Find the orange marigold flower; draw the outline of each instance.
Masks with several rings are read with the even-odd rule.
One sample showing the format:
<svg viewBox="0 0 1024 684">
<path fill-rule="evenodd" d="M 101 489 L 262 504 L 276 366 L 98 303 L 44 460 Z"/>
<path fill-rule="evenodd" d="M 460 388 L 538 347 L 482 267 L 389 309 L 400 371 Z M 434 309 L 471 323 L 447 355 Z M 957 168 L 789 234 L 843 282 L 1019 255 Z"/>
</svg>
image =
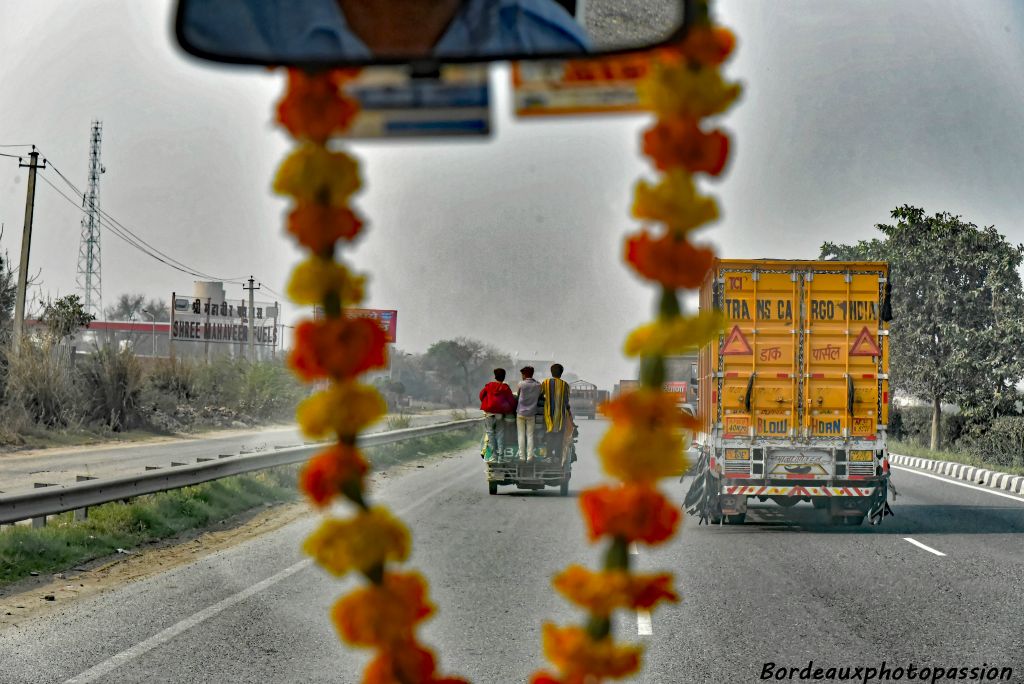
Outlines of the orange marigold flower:
<svg viewBox="0 0 1024 684">
<path fill-rule="evenodd" d="M 658 491 L 647 484 L 626 484 L 618 486 L 601 486 L 584 491 L 580 497 L 580 505 L 587 524 L 589 537 L 593 542 L 603 536 L 621 537 L 629 541 L 642 541 L 649 544 L 657 544 L 671 537 L 681 518 L 679 510 Z"/>
<path fill-rule="evenodd" d="M 684 420 L 685 414 L 679 410 L 675 397 L 671 394 L 660 390 L 644 387 L 635 391 L 624 394 L 612 400 L 604 402 L 598 407 L 599 412 L 606 416 L 614 422 L 638 426 L 655 427 L 681 425 Z"/>
<path fill-rule="evenodd" d="M 693 27 L 682 42 L 677 45 L 666 48 L 659 53 L 663 60 L 677 62 L 684 59 L 710 66 L 716 66 L 722 64 L 734 50 L 736 42 L 735 35 L 727 28 L 720 26 Z"/>
<path fill-rule="evenodd" d="M 332 619 L 342 638 L 348 643 L 359 646 L 396 647 L 412 642 L 415 626 L 434 612 L 434 607 L 427 599 L 426 583 L 419 573 L 387 573 L 380 585 L 372 584 L 356 590 L 340 599 L 332 608 Z"/>
<path fill-rule="evenodd" d="M 363 479 L 369 466 L 358 449 L 349 445 L 339 444 L 322 451 L 309 460 L 300 472 L 300 487 L 317 506 L 323 506 L 339 493 L 347 482 Z"/>
<path fill-rule="evenodd" d="M 650 71 L 639 83 L 637 90 L 640 101 L 645 107 L 656 112 L 660 118 L 682 117 L 695 119 L 713 116 L 727 110 L 740 95 L 742 90 L 739 84 L 726 82 L 716 68 L 705 66 L 694 70 L 689 64 L 655 63 Z"/>
<path fill-rule="evenodd" d="M 306 436 L 316 439 L 326 437 L 331 432 L 340 437 L 354 436 L 385 414 L 387 409 L 385 400 L 375 388 L 355 382 L 341 382 L 333 385 L 326 390 L 315 394 L 301 402 L 297 410 L 297 420 Z"/>
<path fill-rule="evenodd" d="M 543 642 L 545 655 L 562 673 L 564 678 L 571 681 L 589 675 L 596 681 L 606 678 L 623 678 L 636 672 L 639 668 L 641 647 L 617 645 L 609 638 L 593 641 L 582 627 L 575 626 L 561 627 L 546 622 L 543 627 Z"/>
<path fill-rule="evenodd" d="M 322 254 L 331 250 L 336 242 L 340 240 L 350 241 L 360 234 L 364 224 L 360 218 L 348 207 L 336 207 L 327 205 L 303 203 L 299 205 L 288 216 L 287 230 L 301 244 L 317 254 Z"/>
<path fill-rule="evenodd" d="M 707 133 L 701 130 L 695 121 L 688 119 L 670 119 L 659 122 L 643 134 L 643 152 L 653 160 L 657 168 L 661 170 L 677 167 L 682 167 L 693 173 L 702 172 L 715 176 L 719 175 L 724 168 L 729 153 L 729 139 L 720 129 Z"/>
<path fill-rule="evenodd" d="M 294 345 L 288 357 L 288 364 L 302 380 L 309 381 L 319 378 L 326 377 L 327 373 L 319 360 L 315 343 L 317 328 L 312 321 L 304 321 L 294 328 Z"/>
<path fill-rule="evenodd" d="M 295 137 L 304 137 L 319 143 L 325 141 L 330 135 L 342 132 L 348 128 L 359 110 L 359 103 L 353 98 L 345 95 L 341 88 L 342 80 L 338 72 L 308 73 L 299 69 L 290 69 L 288 73 L 288 87 L 285 97 L 278 103 L 277 114 L 279 122 Z"/>
<path fill-rule="evenodd" d="M 306 321 L 296 326 L 296 345 L 289 357 L 289 364 L 304 380 L 309 381 L 328 376 L 340 379 L 351 378 L 369 369 L 386 367 L 387 361 L 385 332 L 377 323 L 369 319 L 358 318 L 354 319 L 337 318 L 318 321 Z"/>
<path fill-rule="evenodd" d="M 607 617 L 613 610 L 620 609 L 650 608 L 661 600 L 676 602 L 679 598 L 671 589 L 672 575 L 665 573 L 654 575 L 632 575 L 624 570 L 593 571 L 578 565 L 572 565 L 556 576 L 553 581 L 555 588 L 575 604 L 600 617 Z"/>
<path fill-rule="evenodd" d="M 563 680 L 556 677 L 545 671 L 541 671 L 533 674 L 530 680 L 530 684 L 564 684 Z"/>
<path fill-rule="evenodd" d="M 434 681 L 434 673 L 436 665 L 434 654 L 416 643 L 396 645 L 383 651 L 369 665 L 364 673 L 363 684 L 395 684 L 399 683 L 416 684 Z"/>
<path fill-rule="evenodd" d="M 711 248 L 695 246 L 682 236 L 675 233 L 670 233 L 657 239 L 652 238 L 648 231 L 644 230 L 629 237 L 626 242 L 626 260 L 641 276 L 660 283 L 669 289 L 691 289 L 698 288 L 713 265 L 715 254 Z"/>
<path fill-rule="evenodd" d="M 325 519 L 304 544 L 303 550 L 331 573 L 340 576 L 352 570 L 366 572 L 386 561 L 400 562 L 407 559 L 411 545 L 410 535 L 406 527 L 386 509 L 378 506 L 358 513 L 350 520 Z"/>
</svg>

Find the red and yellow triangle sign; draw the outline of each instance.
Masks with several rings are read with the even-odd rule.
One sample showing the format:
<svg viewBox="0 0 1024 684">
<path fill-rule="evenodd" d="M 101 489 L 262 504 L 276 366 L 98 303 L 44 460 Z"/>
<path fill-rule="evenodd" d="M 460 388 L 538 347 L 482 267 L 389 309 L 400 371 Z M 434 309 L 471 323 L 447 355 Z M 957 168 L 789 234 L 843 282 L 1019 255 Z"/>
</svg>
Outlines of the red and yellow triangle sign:
<svg viewBox="0 0 1024 684">
<path fill-rule="evenodd" d="M 721 348 L 720 355 L 743 355 L 752 354 L 753 350 L 740 329 L 739 325 L 735 325 L 728 335 Z"/>
<path fill-rule="evenodd" d="M 854 342 L 849 353 L 850 356 L 881 356 L 881 350 L 875 338 L 867 326 L 865 326 L 860 333 Z"/>
</svg>

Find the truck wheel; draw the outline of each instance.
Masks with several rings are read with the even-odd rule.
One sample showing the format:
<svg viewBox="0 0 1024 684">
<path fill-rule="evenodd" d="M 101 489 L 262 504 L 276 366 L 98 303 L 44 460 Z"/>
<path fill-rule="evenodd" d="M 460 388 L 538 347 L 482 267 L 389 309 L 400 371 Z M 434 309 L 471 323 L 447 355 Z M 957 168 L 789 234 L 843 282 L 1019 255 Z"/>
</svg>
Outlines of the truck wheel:
<svg viewBox="0 0 1024 684">
<path fill-rule="evenodd" d="M 489 495 L 496 495 L 498 491 L 498 482 L 489 482 L 488 485 Z"/>
<path fill-rule="evenodd" d="M 560 484 L 560 496 L 564 497 L 568 495 L 569 487 L 569 483 L 568 479 L 564 479 Z"/>
<path fill-rule="evenodd" d="M 788 497 L 776 496 L 771 499 L 780 506 L 786 508 L 792 507 L 799 503 L 800 499 L 796 497 Z"/>
<path fill-rule="evenodd" d="M 733 514 L 726 516 L 726 522 L 729 524 L 742 524 L 745 522 L 746 512 L 737 514 Z"/>
<path fill-rule="evenodd" d="M 854 527 L 860 526 L 863 522 L 865 517 L 863 514 L 858 516 L 843 516 L 843 526 Z"/>
</svg>

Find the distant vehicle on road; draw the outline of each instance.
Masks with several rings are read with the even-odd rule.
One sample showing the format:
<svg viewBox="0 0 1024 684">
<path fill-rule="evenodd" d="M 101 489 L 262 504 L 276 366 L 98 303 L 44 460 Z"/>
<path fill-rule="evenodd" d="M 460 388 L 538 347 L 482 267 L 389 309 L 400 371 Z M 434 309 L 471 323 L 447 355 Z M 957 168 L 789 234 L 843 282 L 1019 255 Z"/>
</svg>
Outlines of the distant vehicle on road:
<svg viewBox="0 0 1024 684">
<path fill-rule="evenodd" d="M 520 489 L 540 490 L 554 486 L 559 487 L 561 496 L 567 496 L 572 472 L 572 463 L 576 460 L 575 449 L 577 430 L 571 416 L 567 416 L 563 432 L 547 433 L 540 406 L 535 421 L 535 448 L 532 462 L 516 460 L 517 434 L 515 419 L 501 421 L 499 428 L 504 430 L 502 453 L 495 453 L 489 449 L 485 437 L 481 452 L 486 461 L 488 487 L 490 495 L 497 495 L 499 486 L 514 485 Z"/>
<path fill-rule="evenodd" d="M 571 411 L 576 418 L 581 418 L 585 417 L 591 420 L 595 418 L 597 411 L 597 407 L 600 401 L 600 392 L 595 384 L 583 380 L 579 380 L 570 384 L 570 393 L 569 398 Z"/>
<path fill-rule="evenodd" d="M 694 480 L 684 502 L 687 509 L 713 522 L 743 523 L 751 496 L 789 507 L 806 500 L 829 515 L 833 524 L 860 525 L 867 516 L 876 523 L 889 513 L 887 498 L 889 477 L 886 443 L 889 403 L 889 268 L 886 262 L 855 262 L 750 260 L 720 260 L 708 275 L 700 294 L 700 309 L 719 308 L 725 313 L 724 334 L 699 350 L 699 413 L 704 425 L 696 443 L 700 453 Z"/>
</svg>

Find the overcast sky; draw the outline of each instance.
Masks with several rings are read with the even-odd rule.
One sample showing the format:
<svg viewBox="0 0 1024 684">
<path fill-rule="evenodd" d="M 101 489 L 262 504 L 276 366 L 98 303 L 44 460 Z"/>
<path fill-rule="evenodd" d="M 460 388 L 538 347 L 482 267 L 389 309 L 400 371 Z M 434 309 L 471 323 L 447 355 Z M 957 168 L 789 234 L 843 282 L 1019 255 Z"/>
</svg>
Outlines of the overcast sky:
<svg viewBox="0 0 1024 684">
<path fill-rule="evenodd" d="M 959 213 L 979 225 L 994 225 L 1015 241 L 1023 241 L 1024 135 L 1024 6 L 1011 0 L 975 2 L 755 2 L 720 2 L 719 17 L 739 34 L 739 50 L 728 71 L 746 84 L 745 98 L 724 123 L 734 135 L 734 156 L 726 177 L 711 185 L 722 201 L 724 219 L 703 234 L 727 257 L 814 258 L 822 242 L 869 238 L 895 205 L 906 203 Z M 373 222 L 353 259 L 372 274 L 369 306 L 399 309 L 399 347 L 420 352 L 435 340 L 465 334 L 525 356 L 556 357 L 572 371 L 605 387 L 636 372 L 619 352 L 622 338 L 649 313 L 653 290 L 630 277 L 619 260 L 623 235 L 635 227 L 627 215 L 633 182 L 647 170 L 636 150 L 644 116 L 518 122 L 511 118 L 506 71 L 495 69 L 495 136 L 480 141 L 356 145 L 368 181 L 356 204 Z M 228 279 L 252 275 L 279 293 L 299 253 L 281 233 L 285 202 L 269 194 L 270 178 L 290 143 L 271 123 L 272 106 L 282 87 L 281 74 L 206 66 L 182 56 L 171 41 L 169 1 L 96 0 L 89 2 L 0 0 L 0 145 L 34 143 L 71 181 L 84 188 L 91 118 L 104 122 L 102 208 L 149 242 L 196 269 Z M 81 213 L 40 181 L 31 262 L 46 296 L 74 293 Z M 191 293 L 193 277 L 175 272 L 106 233 L 102 237 L 104 301 L 130 290 L 168 299 L 171 291 Z M 6 225 L 1 245 L 18 258 L 27 175 L 15 160 L 0 157 L 0 221 Z"/>
</svg>

